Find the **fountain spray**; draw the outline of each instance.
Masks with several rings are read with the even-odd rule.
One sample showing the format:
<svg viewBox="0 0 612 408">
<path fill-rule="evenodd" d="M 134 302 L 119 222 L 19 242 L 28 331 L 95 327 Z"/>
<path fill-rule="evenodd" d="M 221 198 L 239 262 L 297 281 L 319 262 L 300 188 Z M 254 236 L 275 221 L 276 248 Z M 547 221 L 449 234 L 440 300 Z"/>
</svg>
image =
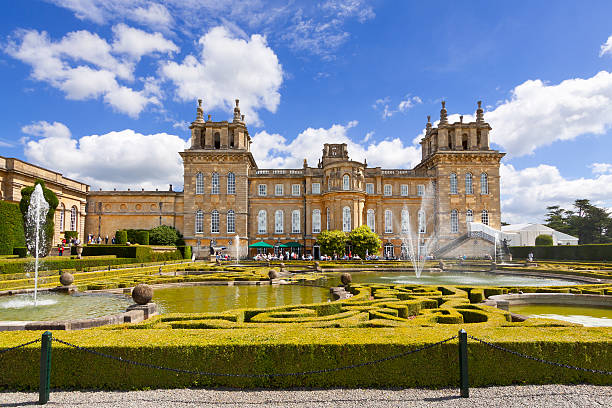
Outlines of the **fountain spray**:
<svg viewBox="0 0 612 408">
<path fill-rule="evenodd" d="M 40 184 L 37 184 L 31 196 L 26 218 L 27 243 L 29 251 L 35 255 L 35 277 L 34 300 L 34 305 L 37 306 L 37 286 L 39 263 L 39 257 L 41 252 L 40 248 L 44 248 L 46 238 L 44 232 L 45 219 L 49 209 L 49 205 L 44 198 L 43 190 Z"/>
</svg>

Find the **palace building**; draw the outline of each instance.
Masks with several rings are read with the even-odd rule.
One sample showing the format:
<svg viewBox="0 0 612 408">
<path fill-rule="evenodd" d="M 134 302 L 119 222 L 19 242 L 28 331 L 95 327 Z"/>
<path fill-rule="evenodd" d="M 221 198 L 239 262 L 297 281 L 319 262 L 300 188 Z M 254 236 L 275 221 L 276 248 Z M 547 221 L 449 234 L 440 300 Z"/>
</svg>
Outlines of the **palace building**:
<svg viewBox="0 0 612 408">
<path fill-rule="evenodd" d="M 191 146 L 180 153 L 184 167 L 184 190 L 173 191 L 172 186 L 166 191 L 90 191 L 88 186 L 67 180 L 68 189 L 60 203 L 67 209 L 76 206 L 78 221 L 86 221 L 76 227 L 85 235 L 113 236 L 118 229 L 149 229 L 162 224 L 176 227 L 198 256 L 208 255 L 209 247 L 226 247 L 232 255 L 236 244 L 243 248 L 260 240 L 275 246 L 289 243 L 295 250 L 318 257 L 317 235 L 322 231 L 338 229 L 348 232 L 361 225 L 367 225 L 380 236 L 386 255 L 397 257 L 406 251 L 404 238 L 411 232 L 420 232 L 422 241 L 437 237 L 432 252 L 439 256 L 482 255 L 482 245 L 492 252 L 493 244 L 487 238 L 500 229 L 500 161 L 504 154 L 489 147 L 490 126 L 485 121 L 480 102 L 476 111 L 476 121 L 449 123 L 444 101 L 438 126 L 433 128 L 429 116 L 422 142 L 422 161 L 413 169 L 386 169 L 368 166 L 366 162 L 351 160 L 346 144 L 324 144 L 320 161 L 312 167 L 305 159 L 302 168 L 284 169 L 259 169 L 250 149 L 251 139 L 237 100 L 232 121 L 212 121 L 209 114 L 205 120 L 202 100 L 198 100 L 195 120 L 191 124 Z M 82 208 L 72 202 L 71 194 L 86 195 L 86 202 Z"/>
</svg>

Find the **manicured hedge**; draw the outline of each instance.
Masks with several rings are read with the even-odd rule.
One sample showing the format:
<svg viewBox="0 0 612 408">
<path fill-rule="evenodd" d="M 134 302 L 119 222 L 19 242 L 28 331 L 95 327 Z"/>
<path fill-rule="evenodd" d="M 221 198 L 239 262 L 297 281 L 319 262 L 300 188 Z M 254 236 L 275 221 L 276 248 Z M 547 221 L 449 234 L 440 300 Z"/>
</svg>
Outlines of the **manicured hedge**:
<svg viewBox="0 0 612 408">
<path fill-rule="evenodd" d="M 127 239 L 127 231 L 123 230 L 118 230 L 115 235 L 116 241 L 116 243 L 120 245 L 124 245 L 128 242 Z"/>
<path fill-rule="evenodd" d="M 23 216 L 18 205 L 10 202 L 0 201 L 0 255 L 13 255 L 13 247 L 25 247 L 25 239 L 23 221 Z"/>
<path fill-rule="evenodd" d="M 137 231 L 135 234 L 135 242 L 141 245 L 149 245 L 149 232 L 147 231 Z"/>
<path fill-rule="evenodd" d="M 458 327 L 424 328 L 391 328 L 321 329 L 296 327 L 270 328 L 263 324 L 258 328 L 247 330 L 150 329 L 130 330 L 96 329 L 74 332 L 55 331 L 53 335 L 59 339 L 115 356 L 161 366 L 217 373 L 242 374 L 266 374 L 299 372 L 339 367 L 375 360 L 429 345 L 457 334 Z M 131 365 L 76 350 L 54 341 L 51 376 L 51 388 L 56 389 L 113 389 L 118 390 L 152 388 L 210 387 L 257 388 L 353 388 L 457 387 L 459 370 L 457 339 L 421 352 L 371 365 L 344 370 L 310 375 L 254 378 L 201 376 L 163 371 Z M 608 328 L 554 327 L 541 328 L 525 326 L 520 328 L 468 329 L 468 334 L 516 351 L 557 362 L 601 370 L 612 371 L 612 358 Z M 612 377 L 547 365 L 515 356 L 468 340 L 470 386 L 526 384 L 582 383 L 612 385 Z M 3 388 L 34 390 L 38 388 L 40 345 L 36 344 L 5 353 L 0 358 L 0 383 Z M 5 332 L 0 334 L 0 349 L 38 338 L 42 333 L 30 332 Z"/>
<path fill-rule="evenodd" d="M 13 255 L 18 255 L 20 259 L 21 258 L 25 258 L 27 255 L 27 248 L 25 247 L 14 247 L 13 250 Z"/>
<path fill-rule="evenodd" d="M 132 258 L 107 258 L 99 259 L 91 258 L 89 259 L 81 259 L 43 260 L 41 267 L 48 270 L 71 269 L 82 270 L 86 268 L 113 265 L 130 264 L 140 262 L 138 259 Z M 32 267 L 32 260 L 26 258 L 19 262 L 15 261 L 12 262 L 0 263 L 0 274 L 8 274 L 21 273 Z"/>
<path fill-rule="evenodd" d="M 191 246 L 178 246 L 177 249 L 181 252 L 183 260 L 184 259 L 191 259 L 192 255 L 192 250 Z"/>
<path fill-rule="evenodd" d="M 588 244 L 586 245 L 568 245 L 546 246 L 533 246 L 511 247 L 510 250 L 514 258 L 527 258 L 529 253 L 533 253 L 536 260 L 538 259 L 553 260 L 578 260 L 601 261 L 612 261 L 612 244 Z"/>
</svg>

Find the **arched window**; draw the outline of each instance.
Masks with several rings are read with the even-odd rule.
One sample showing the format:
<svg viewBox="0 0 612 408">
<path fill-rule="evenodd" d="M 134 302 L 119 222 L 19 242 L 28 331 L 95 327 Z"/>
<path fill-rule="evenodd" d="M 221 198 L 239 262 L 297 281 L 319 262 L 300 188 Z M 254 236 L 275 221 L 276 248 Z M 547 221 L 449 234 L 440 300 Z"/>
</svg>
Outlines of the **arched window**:
<svg viewBox="0 0 612 408">
<path fill-rule="evenodd" d="M 195 186 L 195 193 L 198 194 L 204 194 L 204 177 L 202 173 L 198 172 L 196 175 Z"/>
<path fill-rule="evenodd" d="M 65 213 L 65 206 L 62 202 L 59 212 L 60 212 L 59 216 L 59 224 L 60 232 L 62 232 L 64 231 L 64 227 L 65 221 L 64 223 Z"/>
<path fill-rule="evenodd" d="M 219 132 L 215 132 L 214 135 L 214 148 L 216 149 L 220 149 L 220 134 Z"/>
<path fill-rule="evenodd" d="M 457 176 L 455 173 L 451 173 L 450 176 L 450 194 L 457 194 Z"/>
<path fill-rule="evenodd" d="M 343 177 L 343 190 L 349 190 L 350 188 L 350 176 L 347 174 L 346 173 Z"/>
<path fill-rule="evenodd" d="M 195 220 L 195 233 L 203 233 L 204 218 L 204 214 L 202 210 L 198 210 L 196 211 Z"/>
<path fill-rule="evenodd" d="M 473 178 L 471 173 L 467 173 L 465 177 L 465 194 L 473 194 Z"/>
<path fill-rule="evenodd" d="M 301 228 L 300 227 L 301 223 L 300 214 L 300 210 L 293 210 L 292 213 L 292 233 L 300 233 Z"/>
<path fill-rule="evenodd" d="M 421 209 L 418 213 L 418 217 L 419 233 L 426 233 L 426 216 L 425 211 Z"/>
<path fill-rule="evenodd" d="M 368 209 L 367 212 L 367 225 L 373 233 L 374 231 L 375 233 L 375 211 L 372 209 Z"/>
<path fill-rule="evenodd" d="M 73 231 L 77 231 L 78 229 L 77 209 L 75 205 L 71 208 L 70 215 L 70 230 Z"/>
<path fill-rule="evenodd" d="M 212 172 L 211 185 L 211 194 L 219 194 L 219 177 L 218 173 L 214 172 L 213 174 Z"/>
<path fill-rule="evenodd" d="M 261 234 L 265 234 L 267 231 L 267 212 L 264 210 L 260 210 L 258 214 L 258 219 L 257 217 L 258 223 L 258 233 Z"/>
<path fill-rule="evenodd" d="M 487 173 L 483 173 L 485 172 L 481 173 L 481 182 L 480 180 L 481 186 L 481 194 L 489 194 L 488 181 L 488 177 Z"/>
<path fill-rule="evenodd" d="M 384 214 L 385 232 L 386 233 L 392 233 L 393 231 L 393 215 L 391 210 L 385 210 Z"/>
<path fill-rule="evenodd" d="M 458 231 L 458 211 L 455 209 L 454 208 L 451 212 L 450 216 L 450 220 L 451 226 L 450 224 L 451 233 L 457 233 Z"/>
<path fill-rule="evenodd" d="M 343 208 L 343 231 L 346 232 L 350 232 L 351 230 L 351 212 L 350 208 L 347 206 Z"/>
<path fill-rule="evenodd" d="M 473 211 L 470 209 L 469 208 L 466 212 L 466 223 L 469 222 L 473 222 Z"/>
<path fill-rule="evenodd" d="M 219 213 L 217 210 L 213 210 L 211 214 L 211 233 L 219 233 Z"/>
<path fill-rule="evenodd" d="M 401 216 L 401 232 L 405 234 L 405 233 L 409 233 L 409 213 L 408 209 L 402 209 Z"/>
<path fill-rule="evenodd" d="M 284 214 L 283 210 L 276 210 L 275 215 L 275 233 L 283 233 L 284 231 Z"/>
<path fill-rule="evenodd" d="M 318 209 L 314 209 L 312 213 L 312 232 L 315 233 L 320 233 L 321 231 L 321 211 Z"/>
<path fill-rule="evenodd" d="M 487 210 L 482 210 L 481 216 L 481 220 L 482 224 L 487 225 L 489 225 L 489 215 Z"/>
<path fill-rule="evenodd" d="M 236 188 L 235 175 L 233 172 L 229 172 L 227 176 L 227 194 L 236 194 Z"/>
<path fill-rule="evenodd" d="M 235 233 L 235 212 L 232 210 L 228 210 L 227 215 L 227 233 Z"/>
</svg>

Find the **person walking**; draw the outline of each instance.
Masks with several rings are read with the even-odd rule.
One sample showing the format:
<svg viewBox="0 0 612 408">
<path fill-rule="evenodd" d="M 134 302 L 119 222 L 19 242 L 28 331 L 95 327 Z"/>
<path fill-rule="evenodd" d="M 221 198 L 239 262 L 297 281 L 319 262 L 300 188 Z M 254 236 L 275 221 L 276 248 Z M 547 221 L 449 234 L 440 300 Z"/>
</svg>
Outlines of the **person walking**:
<svg viewBox="0 0 612 408">
<path fill-rule="evenodd" d="M 108 245 L 109 238 L 107 234 L 105 237 L 105 244 Z"/>
</svg>

